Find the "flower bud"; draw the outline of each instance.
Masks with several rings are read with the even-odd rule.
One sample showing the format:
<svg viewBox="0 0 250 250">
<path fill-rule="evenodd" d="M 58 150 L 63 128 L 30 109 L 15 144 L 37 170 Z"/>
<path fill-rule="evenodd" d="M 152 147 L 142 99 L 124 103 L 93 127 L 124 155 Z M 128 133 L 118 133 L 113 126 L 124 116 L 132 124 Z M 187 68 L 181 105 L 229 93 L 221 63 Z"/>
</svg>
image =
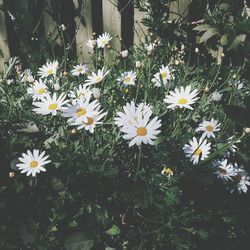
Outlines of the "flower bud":
<svg viewBox="0 0 250 250">
<path fill-rule="evenodd" d="M 136 68 L 140 69 L 142 66 L 140 61 L 136 61 Z"/>
<path fill-rule="evenodd" d="M 9 172 L 9 178 L 11 178 L 15 177 L 15 172 Z"/>
<path fill-rule="evenodd" d="M 195 49 L 195 53 L 199 53 L 199 48 L 196 47 Z"/>
<path fill-rule="evenodd" d="M 128 50 L 124 50 L 120 52 L 120 53 L 123 59 L 124 58 L 128 57 Z"/>
<path fill-rule="evenodd" d="M 93 88 L 92 91 L 93 91 L 93 95 L 95 99 L 99 99 L 101 96 L 100 89 L 98 88 Z"/>
<path fill-rule="evenodd" d="M 77 129 L 75 128 L 74 127 L 71 131 L 71 134 L 76 134 L 77 133 Z"/>
<path fill-rule="evenodd" d="M 221 101 L 223 95 L 220 93 L 216 91 L 214 92 L 213 92 L 212 96 L 212 100 L 217 102 Z"/>
<path fill-rule="evenodd" d="M 60 89 L 60 85 L 57 83 L 56 82 L 53 86 L 55 91 L 59 91 Z"/>
<path fill-rule="evenodd" d="M 250 127 L 248 127 L 244 129 L 244 131 L 246 134 L 250 134 Z"/>
</svg>

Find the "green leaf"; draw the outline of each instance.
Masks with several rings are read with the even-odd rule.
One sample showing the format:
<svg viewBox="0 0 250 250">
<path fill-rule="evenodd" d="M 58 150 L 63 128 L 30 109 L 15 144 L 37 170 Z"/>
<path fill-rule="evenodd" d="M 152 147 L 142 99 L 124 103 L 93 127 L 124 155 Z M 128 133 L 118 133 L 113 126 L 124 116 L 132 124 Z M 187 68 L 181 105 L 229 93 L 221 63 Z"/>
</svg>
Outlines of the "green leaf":
<svg viewBox="0 0 250 250">
<path fill-rule="evenodd" d="M 199 43 L 203 43 L 204 41 L 204 43 L 212 37 L 217 34 L 218 34 L 218 29 L 216 28 L 211 28 L 207 30 L 201 37 Z"/>
<path fill-rule="evenodd" d="M 193 28 L 193 30 L 198 31 L 206 31 L 211 28 L 211 26 L 207 24 L 202 24 L 200 25 L 199 25 Z"/>
<path fill-rule="evenodd" d="M 118 235 L 121 233 L 121 232 L 119 228 L 115 225 L 114 224 L 111 228 L 106 231 L 105 230 L 106 234 L 113 236 Z"/>
<path fill-rule="evenodd" d="M 246 38 L 246 35 L 245 34 L 241 34 L 239 35 L 234 39 L 232 43 L 227 49 L 227 50 L 231 50 L 234 49 L 240 44 L 244 42 Z"/>
<path fill-rule="evenodd" d="M 228 41 L 228 34 L 224 34 L 223 36 L 222 34 L 220 41 L 221 45 L 227 45 Z"/>
<path fill-rule="evenodd" d="M 94 241 L 88 237 L 84 231 L 82 231 L 80 232 L 74 233 L 67 237 L 66 241 L 65 242 L 64 246 L 66 250 L 89 250 L 93 247 L 94 243 Z"/>
</svg>

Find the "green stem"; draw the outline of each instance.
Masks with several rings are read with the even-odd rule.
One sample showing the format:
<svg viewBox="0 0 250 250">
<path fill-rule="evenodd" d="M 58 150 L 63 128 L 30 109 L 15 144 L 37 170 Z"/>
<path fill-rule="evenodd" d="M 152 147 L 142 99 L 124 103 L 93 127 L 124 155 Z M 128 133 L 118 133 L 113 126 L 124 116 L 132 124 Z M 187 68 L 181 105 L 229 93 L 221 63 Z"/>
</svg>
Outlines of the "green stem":
<svg viewBox="0 0 250 250">
<path fill-rule="evenodd" d="M 135 174 L 134 179 L 134 181 L 136 181 L 138 173 L 139 167 L 140 167 L 141 157 L 142 149 L 142 145 L 140 145 L 139 150 L 138 158 L 138 162 Z"/>
</svg>

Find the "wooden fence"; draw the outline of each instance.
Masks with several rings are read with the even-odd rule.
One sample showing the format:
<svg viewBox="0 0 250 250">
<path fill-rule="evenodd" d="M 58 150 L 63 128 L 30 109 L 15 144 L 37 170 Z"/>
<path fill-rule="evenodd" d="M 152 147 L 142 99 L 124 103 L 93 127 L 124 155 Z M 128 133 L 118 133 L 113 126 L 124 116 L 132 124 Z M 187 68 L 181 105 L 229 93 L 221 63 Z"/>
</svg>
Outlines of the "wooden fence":
<svg viewBox="0 0 250 250">
<path fill-rule="evenodd" d="M 66 5 L 61 9 L 69 16 L 68 12 L 72 16 L 71 21 L 75 25 L 69 28 L 74 31 L 72 35 L 77 56 L 81 62 L 88 62 L 89 58 L 89 54 L 87 49 L 84 49 L 87 40 L 91 38 L 93 32 L 107 32 L 113 35 L 116 35 L 129 43 L 138 43 L 147 31 L 146 27 L 141 22 L 145 15 L 146 14 L 133 7 L 132 0 L 123 0 L 123 5 L 119 7 L 117 3 L 118 0 L 61 0 Z M 60 46 L 62 46 L 63 41 L 61 36 L 60 26 L 65 19 L 62 15 L 60 24 L 51 14 L 55 0 L 41 0 L 42 3 L 39 16 L 34 16 L 27 20 L 35 20 L 35 22 L 30 24 L 31 35 L 39 30 L 43 30 L 44 35 L 49 39 Z M 0 13 L 0 69 L 2 68 L 4 63 L 10 56 L 14 54 L 11 50 L 11 43 L 14 43 L 9 35 L 7 26 L 8 24 L 6 16 L 10 19 L 12 14 L 7 8 L 1 8 Z M 186 11 L 188 6 L 189 0 L 177 0 L 172 2 L 170 8 L 176 13 Z M 27 12 L 23 15 L 37 15 L 37 13 L 33 13 L 29 9 L 30 0 L 16 0 L 18 4 L 22 4 L 22 11 Z M 114 39 L 112 46 L 117 50 L 121 50 L 119 39 Z M 172 14 L 170 18 L 174 19 L 179 17 Z M 4 0 L 0 0 L 0 5 L 4 6 Z M 30 37 L 30 39 L 35 39 L 35 37 Z M 42 29 L 38 28 L 42 25 Z"/>
</svg>

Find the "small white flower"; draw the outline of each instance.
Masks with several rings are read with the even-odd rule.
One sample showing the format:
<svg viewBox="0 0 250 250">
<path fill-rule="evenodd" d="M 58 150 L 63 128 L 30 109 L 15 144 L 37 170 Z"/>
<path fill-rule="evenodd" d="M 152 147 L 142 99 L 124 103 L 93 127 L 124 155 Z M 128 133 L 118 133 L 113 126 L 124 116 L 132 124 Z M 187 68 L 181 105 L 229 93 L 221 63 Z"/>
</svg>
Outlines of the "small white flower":
<svg viewBox="0 0 250 250">
<path fill-rule="evenodd" d="M 83 100 L 83 101 L 87 99 L 91 99 L 90 98 L 93 92 L 90 88 L 84 85 L 79 85 L 78 88 L 74 88 L 74 90 L 70 92 L 69 96 L 74 99 L 73 102 L 74 103 L 78 100 Z"/>
<path fill-rule="evenodd" d="M 97 44 L 96 40 L 94 39 L 89 39 L 86 44 L 86 46 L 90 48 L 91 49 L 93 49 Z"/>
<path fill-rule="evenodd" d="M 207 140 L 202 140 L 202 138 L 198 141 L 194 136 L 192 140 L 189 140 L 189 144 L 185 144 L 183 148 L 186 158 L 190 158 L 188 159 L 194 163 L 192 164 L 198 164 L 199 161 L 202 160 L 206 159 L 210 153 L 211 145 L 211 143 L 207 143 Z"/>
<path fill-rule="evenodd" d="M 134 102 L 133 100 L 131 103 L 126 103 L 126 104 L 123 108 L 123 112 L 119 112 L 117 113 L 117 117 L 113 120 L 115 120 L 115 124 L 120 127 L 128 127 L 128 126 L 136 124 L 137 120 L 138 122 L 138 117 L 140 116 L 144 117 L 148 113 L 150 117 L 152 115 L 152 111 L 149 105 L 148 105 L 144 103 L 140 104 L 137 108 Z"/>
<path fill-rule="evenodd" d="M 216 119 L 215 121 L 213 117 L 210 121 L 204 121 L 198 125 L 200 126 L 194 131 L 199 132 L 201 131 L 202 133 L 203 131 L 202 138 L 206 137 L 208 138 L 212 137 L 215 138 L 215 136 L 214 132 L 216 132 L 220 130 L 220 125 L 221 125 Z"/>
<path fill-rule="evenodd" d="M 99 99 L 101 97 L 101 93 L 99 88 L 93 88 L 92 90 L 94 98 L 97 99 Z"/>
<path fill-rule="evenodd" d="M 155 43 L 148 43 L 150 44 L 146 44 L 145 47 L 147 51 L 147 52 L 151 52 L 155 49 L 156 45 Z"/>
<path fill-rule="evenodd" d="M 118 78 L 117 81 L 122 82 L 123 82 L 124 86 L 133 85 L 135 85 L 135 83 L 137 76 L 136 72 L 130 71 L 126 72 L 125 72 L 120 75 L 122 76 Z"/>
<path fill-rule="evenodd" d="M 218 162 L 217 172 L 216 170 L 215 174 L 218 176 L 216 177 L 225 181 L 230 181 L 228 180 L 232 181 L 232 177 L 236 175 L 235 170 L 232 164 L 228 163 L 227 159 L 224 160 L 220 162 Z"/>
<path fill-rule="evenodd" d="M 21 75 L 21 82 L 26 82 L 33 83 L 35 80 L 33 76 L 32 77 L 32 73 L 30 69 L 25 69 Z"/>
<path fill-rule="evenodd" d="M 71 72 L 73 76 L 77 76 L 82 75 L 87 73 L 88 69 L 87 65 L 83 64 L 78 64 L 80 65 L 77 65 L 73 67 L 75 69 L 71 70 Z"/>
<path fill-rule="evenodd" d="M 130 140 L 129 146 L 137 145 L 141 145 L 141 143 L 147 144 L 154 145 L 154 140 L 158 137 L 156 137 L 160 132 L 159 128 L 161 127 L 161 121 L 156 117 L 151 120 L 150 119 L 152 112 L 147 104 L 139 105 L 137 109 L 134 102 L 129 103 L 131 104 L 127 103 L 123 108 L 124 112 L 117 112 L 118 117 L 115 118 L 115 124 L 121 127 L 121 132 L 124 132 L 123 138 L 126 140 Z"/>
<path fill-rule="evenodd" d="M 61 88 L 59 83 L 55 83 L 53 86 L 55 91 L 59 91 L 60 89 Z"/>
<path fill-rule="evenodd" d="M 105 48 L 109 43 L 112 39 L 112 38 L 106 31 L 104 34 L 100 35 L 97 39 L 97 44 L 98 48 Z"/>
<path fill-rule="evenodd" d="M 78 122 L 72 123 L 72 125 L 76 125 L 78 130 L 82 129 L 83 128 L 91 133 L 94 133 L 94 128 L 95 130 L 96 125 L 104 123 L 100 121 L 107 113 L 106 111 L 104 114 L 102 110 L 100 110 L 100 106 L 98 106 L 90 116 L 88 113 L 87 120 L 88 121 L 84 121 L 80 123 Z"/>
<path fill-rule="evenodd" d="M 169 178 L 171 178 L 173 175 L 174 174 L 172 169 L 168 167 L 164 167 L 162 171 L 161 170 L 161 174 L 168 177 Z"/>
<path fill-rule="evenodd" d="M 66 108 L 64 105 L 69 101 L 65 100 L 66 98 L 66 96 L 62 93 L 57 99 L 57 96 L 55 92 L 52 97 L 49 95 L 48 95 L 43 98 L 38 102 L 33 102 L 33 105 L 37 107 L 32 110 L 39 114 L 46 115 L 50 114 L 55 115 L 56 115 L 58 111 L 62 111 L 66 109 Z"/>
<path fill-rule="evenodd" d="M 18 158 L 21 163 L 17 164 L 18 169 L 21 170 L 21 173 L 26 173 L 27 176 L 31 175 L 34 177 L 35 177 L 37 173 L 44 172 L 47 170 L 43 167 L 47 164 L 51 162 L 50 160 L 47 160 L 49 156 L 45 156 L 45 151 L 41 152 L 41 154 L 40 155 L 39 150 L 34 149 L 33 152 L 33 154 L 29 149 L 26 154 L 24 153 L 21 155 L 23 156 Z"/>
<path fill-rule="evenodd" d="M 191 87 L 190 85 L 185 88 L 182 86 L 179 91 L 178 87 L 177 89 L 176 87 L 174 91 L 169 91 L 170 95 L 167 95 L 163 101 L 169 104 L 167 108 L 173 108 L 177 107 L 181 108 L 185 108 L 193 110 L 194 109 L 190 106 L 193 104 L 200 98 L 195 96 L 199 95 L 198 94 L 198 90 L 196 89 L 192 91 L 191 92 Z"/>
<path fill-rule="evenodd" d="M 124 50 L 120 52 L 120 53 L 122 57 L 123 58 L 127 58 L 128 56 L 128 50 Z"/>
<path fill-rule="evenodd" d="M 35 81 L 34 84 L 31 85 L 27 90 L 28 94 L 32 95 L 34 101 L 35 100 L 39 100 L 48 95 L 48 91 L 47 87 L 40 78 L 39 81 Z"/>
<path fill-rule="evenodd" d="M 161 87 L 163 83 L 164 86 L 166 86 L 169 80 L 174 79 L 174 77 L 171 73 L 170 68 L 167 66 L 162 65 L 162 68 L 155 74 L 153 79 L 152 80 L 152 81 L 155 85 L 157 87 Z"/>
<path fill-rule="evenodd" d="M 47 62 L 46 64 L 39 68 L 38 74 L 41 78 L 45 78 L 51 75 L 56 75 L 57 70 L 58 66 L 58 61 L 55 61 L 51 62 Z"/>
<path fill-rule="evenodd" d="M 242 167 L 240 168 L 236 166 L 234 172 L 235 170 L 236 175 L 233 177 L 235 182 L 236 182 L 236 187 L 231 190 L 232 193 L 234 190 L 238 190 L 239 194 L 243 193 L 241 192 L 246 193 L 248 190 L 248 186 L 250 186 L 250 178 L 248 174 Z"/>
<path fill-rule="evenodd" d="M 85 86 L 87 86 L 95 84 L 101 82 L 104 78 L 110 71 L 111 70 L 109 70 L 105 72 L 104 68 L 100 69 L 102 70 L 99 69 L 97 73 L 92 72 L 92 75 L 90 76 L 88 76 L 88 78 L 85 82 Z"/>
<path fill-rule="evenodd" d="M 14 81 L 13 79 L 7 79 L 7 85 L 11 85 Z"/>
<path fill-rule="evenodd" d="M 88 117 L 92 117 L 97 114 L 96 113 L 95 109 L 99 106 L 99 104 L 97 100 L 90 102 L 90 99 L 88 99 L 84 101 L 82 100 L 76 100 L 78 101 L 64 110 L 64 115 L 65 117 L 69 117 L 68 122 L 70 125 L 74 124 L 87 123 L 88 121 Z"/>
<path fill-rule="evenodd" d="M 220 93 L 216 91 L 212 93 L 212 100 L 217 102 L 221 101 L 223 94 Z"/>
</svg>

